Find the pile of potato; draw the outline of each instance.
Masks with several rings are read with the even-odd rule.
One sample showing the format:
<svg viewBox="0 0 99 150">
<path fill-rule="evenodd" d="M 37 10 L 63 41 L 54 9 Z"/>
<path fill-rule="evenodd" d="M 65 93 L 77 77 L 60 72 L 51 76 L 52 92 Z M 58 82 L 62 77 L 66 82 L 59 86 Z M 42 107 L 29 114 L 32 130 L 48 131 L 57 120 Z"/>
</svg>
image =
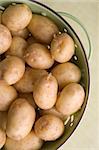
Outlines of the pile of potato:
<svg viewBox="0 0 99 150">
<path fill-rule="evenodd" d="M 0 59 L 1 57 L 0 64 L 0 149 L 4 146 L 5 150 L 36 150 L 40 149 L 45 141 L 53 141 L 61 137 L 64 132 L 64 122 L 66 118 L 80 109 L 84 101 L 85 93 L 83 87 L 78 83 L 81 78 L 81 72 L 78 66 L 70 62 L 70 58 L 71 59 L 75 52 L 75 46 L 74 42 L 72 38 L 69 34 L 65 33 L 60 33 L 58 28 L 54 22 L 47 17 L 37 14 L 33 14 L 30 8 L 25 4 L 18 4 L 14 5 L 9 5 L 5 10 L 0 12 Z"/>
</svg>

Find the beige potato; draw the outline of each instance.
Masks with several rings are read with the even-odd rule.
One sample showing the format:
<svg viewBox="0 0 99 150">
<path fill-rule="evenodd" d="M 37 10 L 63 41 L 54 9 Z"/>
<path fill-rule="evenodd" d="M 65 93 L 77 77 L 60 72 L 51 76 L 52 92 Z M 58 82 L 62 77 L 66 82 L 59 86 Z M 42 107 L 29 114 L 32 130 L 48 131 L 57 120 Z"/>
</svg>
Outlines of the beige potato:
<svg viewBox="0 0 99 150">
<path fill-rule="evenodd" d="M 71 83 L 64 87 L 57 100 L 56 105 L 56 109 L 60 112 L 65 115 L 70 115 L 78 111 L 81 107 L 84 101 L 85 93 L 83 88 L 80 84 L 76 83 Z"/>
<path fill-rule="evenodd" d="M 53 107 L 55 105 L 57 97 L 58 87 L 57 81 L 54 76 L 53 77 L 50 73 L 49 75 L 46 75 L 41 78 L 38 81 L 35 85 L 34 91 L 33 92 L 33 96 L 36 104 L 42 109 L 49 109 Z"/>
<path fill-rule="evenodd" d="M 13 31 L 11 32 L 13 36 L 17 36 L 21 37 L 25 39 L 28 37 L 29 33 L 28 29 L 26 28 L 23 29 L 18 31 Z"/>
<path fill-rule="evenodd" d="M 51 72 L 52 72 L 52 73 L 55 77 L 57 79 L 59 86 L 60 90 L 61 89 L 68 84 L 74 82 L 79 82 L 81 78 L 81 72 L 79 68 L 79 67 L 74 64 L 70 62 L 66 62 L 68 63 L 59 64 L 55 67 L 53 68 Z"/>
<path fill-rule="evenodd" d="M 48 114 L 55 115 L 57 117 L 58 117 L 63 121 L 65 121 L 66 120 L 68 116 L 64 115 L 57 111 L 55 107 L 51 107 L 53 108 L 45 110 L 40 110 L 40 114 L 41 116 L 46 115 L 50 115 Z"/>
<path fill-rule="evenodd" d="M 6 134 L 1 128 L 0 130 L 0 149 L 3 147 L 6 141 Z"/>
<path fill-rule="evenodd" d="M 36 114 L 35 113 L 35 109 L 23 98 L 19 98 L 15 100 L 12 104 L 8 112 L 7 128 L 6 131 L 8 137 L 14 140 L 20 140 L 24 138 L 24 137 L 28 135 L 31 130 L 34 123 Z"/>
<path fill-rule="evenodd" d="M 44 75 L 48 74 L 47 73 L 47 71 L 39 69 L 35 69 L 28 67 L 26 67 L 26 70 L 22 78 L 14 85 L 16 89 L 20 92 L 24 93 L 28 93 L 33 92 L 34 86 L 36 81 Z"/>
<path fill-rule="evenodd" d="M 0 25 L 2 20 L 2 15 L 3 11 L 1 9 L 0 12 Z"/>
<path fill-rule="evenodd" d="M 18 56 L 19 57 L 23 59 L 23 55 L 26 48 L 27 48 L 27 44 L 26 39 L 25 41 L 22 37 L 16 36 L 14 36 L 12 40 L 11 46 L 10 47 L 8 51 L 7 49 L 6 55 Z"/>
<path fill-rule="evenodd" d="M 49 44 L 51 41 L 53 37 L 53 35 L 59 32 L 58 28 L 54 22 L 47 17 L 45 17 L 40 15 L 34 14 L 33 13 L 32 18 L 28 26 L 29 31 L 31 32 L 33 36 L 41 42 L 44 43 Z"/>
<path fill-rule="evenodd" d="M 57 62 L 62 63 L 66 62 L 70 60 L 74 54 L 75 48 L 73 39 L 66 33 L 62 33 L 61 35 L 58 35 L 52 40 L 51 45 L 51 52 L 52 56 Z"/>
<path fill-rule="evenodd" d="M 29 23 L 32 17 L 32 12 L 30 8 L 25 4 L 18 4 L 16 5 L 10 5 L 7 7 L 2 15 L 2 23 L 8 27 L 11 31 L 16 31 L 16 32 L 25 28 Z"/>
<path fill-rule="evenodd" d="M 25 138 L 19 141 L 12 140 L 12 139 L 7 137 L 7 138 L 6 142 L 4 146 L 5 150 L 38 150 L 42 147 L 43 143 L 43 141 L 38 137 L 36 135 L 33 130 L 25 137 Z"/>
<path fill-rule="evenodd" d="M 19 93 L 18 97 L 19 95 L 19 98 L 25 98 L 36 110 L 37 106 L 37 104 L 36 106 L 33 96 L 33 94 L 31 93 Z"/>
<path fill-rule="evenodd" d="M 10 85 L 14 84 L 15 83 L 21 79 L 25 71 L 25 63 L 19 58 L 15 56 L 10 56 L 8 57 L 7 57 L 2 61 L 0 63 L 1 77 Z"/>
<path fill-rule="evenodd" d="M 1 80 L 0 81 L 0 111 L 7 111 L 10 105 L 17 96 L 17 92 L 16 92 L 15 88 L 7 84 L 5 81 Z"/>
<path fill-rule="evenodd" d="M 1 24 L 0 25 L 0 54 L 2 54 L 7 51 L 11 44 L 12 39 L 11 34 L 7 27 Z"/>
<path fill-rule="evenodd" d="M 52 115 L 48 114 L 50 115 L 45 115 L 39 118 L 36 122 L 34 128 L 36 135 L 40 138 L 45 141 L 53 141 L 57 139 L 63 134 L 64 130 L 64 125 L 61 119 L 53 115 Z"/>
<path fill-rule="evenodd" d="M 5 111 L 0 111 L 0 129 L 3 129 L 5 131 L 6 130 L 7 118 L 7 112 Z"/>
<path fill-rule="evenodd" d="M 38 69 L 47 69 L 51 67 L 53 65 L 54 61 L 52 58 L 50 53 L 48 49 L 43 45 L 38 43 L 35 43 L 31 45 L 26 49 L 24 56 L 24 58 L 27 64 L 32 67 Z"/>
</svg>

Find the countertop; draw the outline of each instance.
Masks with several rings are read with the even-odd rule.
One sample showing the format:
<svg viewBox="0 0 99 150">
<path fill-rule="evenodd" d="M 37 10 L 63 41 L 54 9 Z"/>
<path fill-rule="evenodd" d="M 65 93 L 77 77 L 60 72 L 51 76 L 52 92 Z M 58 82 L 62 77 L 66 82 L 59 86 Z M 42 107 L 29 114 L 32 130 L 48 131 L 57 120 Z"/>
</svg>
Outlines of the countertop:
<svg viewBox="0 0 99 150">
<path fill-rule="evenodd" d="M 99 47 L 98 43 L 99 35 L 99 0 L 37 0 L 47 5 L 52 8 L 56 11 L 65 11 L 77 17 L 83 24 L 87 30 L 89 34 L 91 40 L 92 46 L 92 52 L 91 57 L 89 61 L 90 70 L 91 80 L 90 93 L 88 102 L 87 107 L 84 114 L 82 119 L 75 131 L 72 135 L 61 148 L 58 149 L 61 150 L 99 150 L 99 76 L 98 78 L 99 74 Z"/>
</svg>

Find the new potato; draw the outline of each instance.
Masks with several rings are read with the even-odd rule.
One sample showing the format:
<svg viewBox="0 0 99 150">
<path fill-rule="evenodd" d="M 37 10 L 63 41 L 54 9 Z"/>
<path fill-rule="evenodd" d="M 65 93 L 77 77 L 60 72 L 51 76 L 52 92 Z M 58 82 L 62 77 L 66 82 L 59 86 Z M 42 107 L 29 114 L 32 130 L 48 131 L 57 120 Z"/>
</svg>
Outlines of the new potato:
<svg viewBox="0 0 99 150">
<path fill-rule="evenodd" d="M 12 140 L 12 139 L 7 137 L 7 139 L 4 147 L 5 149 L 6 150 L 39 150 L 43 144 L 43 141 L 38 137 L 36 135 L 33 130 L 25 137 L 25 138 L 19 141 Z"/>
<path fill-rule="evenodd" d="M 61 119 L 53 115 L 45 115 L 41 117 L 36 121 L 34 128 L 36 135 L 40 138 L 45 141 L 53 141 L 57 139 L 63 134 L 64 130 L 64 125 Z"/>
<path fill-rule="evenodd" d="M 35 121 L 36 114 L 35 113 L 35 109 L 31 106 L 33 105 L 31 105 L 23 98 L 19 98 L 15 100 L 12 104 L 8 112 L 7 128 L 6 131 L 8 137 L 14 140 L 20 140 L 24 138 L 26 137 L 24 136 L 27 136 L 31 130 L 33 125 Z"/>
<path fill-rule="evenodd" d="M 70 115 L 74 113 L 80 109 L 84 101 L 85 95 L 85 93 L 83 88 L 80 84 L 76 83 L 72 83 L 68 84 L 68 85 L 64 87 L 59 96 L 56 103 L 56 109 L 61 113 L 65 115 Z"/>
<path fill-rule="evenodd" d="M 7 111 L 10 105 L 17 96 L 17 93 L 14 87 L 7 84 L 5 81 L 1 80 L 0 81 L 0 111 Z"/>
</svg>

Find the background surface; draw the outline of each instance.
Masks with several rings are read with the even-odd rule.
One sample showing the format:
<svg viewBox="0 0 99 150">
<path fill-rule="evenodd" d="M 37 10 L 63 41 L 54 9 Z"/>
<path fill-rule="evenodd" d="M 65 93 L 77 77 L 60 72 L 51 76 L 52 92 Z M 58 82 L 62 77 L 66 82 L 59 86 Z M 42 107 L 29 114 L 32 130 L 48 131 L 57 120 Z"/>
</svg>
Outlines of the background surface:
<svg viewBox="0 0 99 150">
<path fill-rule="evenodd" d="M 52 8 L 56 11 L 65 11 L 73 15 L 79 19 L 84 25 L 88 32 L 89 33 L 92 44 L 92 52 L 91 57 L 89 61 L 91 77 L 91 86 L 89 99 L 86 110 L 82 119 L 80 123 L 77 128 L 73 134 L 68 140 L 59 150 L 99 150 L 99 0 L 37 0 L 47 5 Z M 81 38 L 83 38 L 84 41 L 84 39 L 83 34 Z"/>
</svg>

